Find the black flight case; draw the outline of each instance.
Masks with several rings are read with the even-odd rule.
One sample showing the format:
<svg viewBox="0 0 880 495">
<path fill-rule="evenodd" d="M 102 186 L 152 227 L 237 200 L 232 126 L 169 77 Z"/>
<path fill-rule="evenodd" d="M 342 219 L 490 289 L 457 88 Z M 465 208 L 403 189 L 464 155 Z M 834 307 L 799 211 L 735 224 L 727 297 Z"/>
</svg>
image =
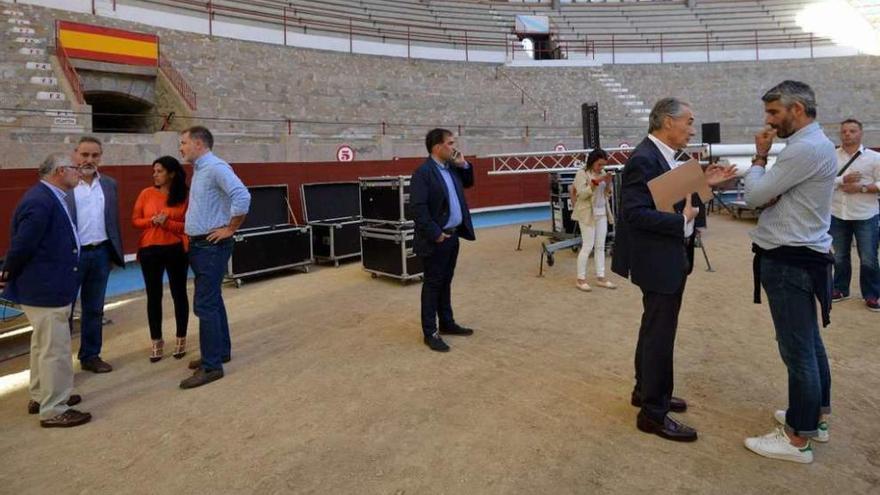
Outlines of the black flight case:
<svg viewBox="0 0 880 495">
<path fill-rule="evenodd" d="M 311 227 L 290 223 L 291 214 L 289 202 L 287 185 L 271 185 L 248 187 L 251 197 L 251 202 L 248 214 L 242 226 L 233 237 L 233 250 L 228 266 L 227 276 L 234 280 L 236 287 L 241 287 L 243 278 L 291 268 L 300 268 L 307 273 L 313 261 Z"/>
<path fill-rule="evenodd" d="M 362 223 L 361 214 L 360 191 L 359 182 L 330 182 L 326 183 L 301 184 L 301 194 L 303 213 L 306 222 L 312 229 L 314 258 L 318 261 L 330 261 L 339 267 L 339 260 L 361 256 L 361 247 L 359 230 Z"/>
</svg>

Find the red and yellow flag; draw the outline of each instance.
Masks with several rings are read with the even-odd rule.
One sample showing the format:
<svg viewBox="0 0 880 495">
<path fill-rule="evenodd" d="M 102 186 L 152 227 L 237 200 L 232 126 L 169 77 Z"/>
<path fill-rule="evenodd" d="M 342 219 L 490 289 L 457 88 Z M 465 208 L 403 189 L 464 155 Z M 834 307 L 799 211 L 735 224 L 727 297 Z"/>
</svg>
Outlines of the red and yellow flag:
<svg viewBox="0 0 880 495">
<path fill-rule="evenodd" d="M 159 40 L 158 36 L 116 29 L 64 21 L 58 21 L 57 26 L 58 44 L 63 47 L 68 57 L 131 65 L 154 66 L 158 65 Z"/>
</svg>

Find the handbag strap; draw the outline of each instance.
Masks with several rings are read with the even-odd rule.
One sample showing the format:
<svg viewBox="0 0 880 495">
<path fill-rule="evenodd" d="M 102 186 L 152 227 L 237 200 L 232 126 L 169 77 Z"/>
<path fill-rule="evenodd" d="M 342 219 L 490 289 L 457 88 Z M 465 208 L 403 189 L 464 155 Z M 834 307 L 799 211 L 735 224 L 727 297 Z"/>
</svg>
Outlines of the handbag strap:
<svg viewBox="0 0 880 495">
<path fill-rule="evenodd" d="M 858 150 L 850 159 L 838 173 L 837 176 L 838 177 L 842 176 L 845 172 L 856 159 L 861 155 L 862 151 L 863 150 Z"/>
</svg>

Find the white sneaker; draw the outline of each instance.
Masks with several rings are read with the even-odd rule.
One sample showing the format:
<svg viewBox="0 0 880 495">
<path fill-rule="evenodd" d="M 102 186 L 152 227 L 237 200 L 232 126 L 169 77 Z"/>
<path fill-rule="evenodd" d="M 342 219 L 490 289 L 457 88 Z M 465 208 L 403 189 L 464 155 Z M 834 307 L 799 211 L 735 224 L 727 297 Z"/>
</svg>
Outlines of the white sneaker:
<svg viewBox="0 0 880 495">
<path fill-rule="evenodd" d="M 576 286 L 579 290 L 587 292 L 590 292 L 592 289 L 588 283 L 584 282 L 576 282 Z"/>
<path fill-rule="evenodd" d="M 821 443 L 827 443 L 830 439 L 830 435 L 828 423 L 829 422 L 820 420 L 817 428 L 818 432 L 817 436 L 811 439 Z M 786 423 L 786 410 L 778 410 L 774 412 L 774 417 L 779 424 L 784 426 Z"/>
<path fill-rule="evenodd" d="M 744 442 L 746 448 L 758 454 L 769 458 L 800 463 L 811 463 L 813 460 L 813 452 L 809 440 L 804 448 L 799 448 L 791 445 L 790 440 L 784 429 L 780 427 L 768 434 L 763 436 L 747 438 Z"/>
</svg>

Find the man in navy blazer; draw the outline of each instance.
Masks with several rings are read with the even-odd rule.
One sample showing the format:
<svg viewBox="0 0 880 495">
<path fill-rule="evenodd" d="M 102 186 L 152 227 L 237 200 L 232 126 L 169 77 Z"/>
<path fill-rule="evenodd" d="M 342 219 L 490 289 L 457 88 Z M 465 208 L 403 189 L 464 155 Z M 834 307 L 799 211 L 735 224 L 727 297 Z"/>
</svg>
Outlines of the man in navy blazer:
<svg viewBox="0 0 880 495">
<path fill-rule="evenodd" d="M 451 301 L 451 285 L 459 250 L 459 238 L 475 240 L 474 231 L 463 190 L 472 186 L 474 182 L 473 168 L 455 148 L 455 137 L 451 131 L 444 129 L 432 129 L 426 136 L 426 147 L 430 155 L 426 161 L 416 169 L 411 178 L 410 199 L 415 224 L 414 241 L 414 252 L 423 258 L 424 278 L 421 295 L 421 321 L 425 344 L 434 351 L 446 352 L 450 349 L 439 334 L 472 335 L 474 330 L 459 326 L 454 319 Z"/>
<path fill-rule="evenodd" d="M 3 297 L 20 305 L 32 326 L 30 361 L 30 399 L 27 412 L 39 415 L 42 427 L 71 427 L 87 423 L 92 415 L 69 408 L 82 400 L 80 396 L 71 394 L 73 387 L 73 370 L 71 362 L 71 341 L 69 319 L 72 304 L 76 296 L 79 244 L 74 224 L 65 206 L 64 198 L 77 183 L 79 177 L 77 169 L 68 155 L 57 153 L 48 157 L 39 168 L 40 182 L 25 193 L 13 214 L 11 242 L 0 277 L 0 288 L 4 288 Z"/>
<path fill-rule="evenodd" d="M 629 277 L 643 292 L 643 312 L 635 356 L 636 383 L 631 398 L 632 405 L 641 408 L 637 420 L 637 429 L 676 441 L 693 441 L 697 439 L 697 431 L 667 415 L 670 411 L 683 413 L 688 407 L 683 399 L 673 397 L 673 352 L 679 312 L 687 277 L 692 270 L 694 250 L 694 221 L 698 214 L 698 196 L 674 205 L 675 213 L 657 210 L 647 184 L 651 180 L 678 166 L 674 155 L 685 147 L 694 133 L 694 115 L 688 103 L 674 98 L 664 98 L 656 103 L 649 117 L 649 135 L 634 150 L 623 170 L 620 217 L 616 225 L 615 249 L 612 270 L 623 277 Z M 706 170 L 706 178 L 711 186 L 732 178 L 734 167 L 713 166 Z"/>
<path fill-rule="evenodd" d="M 82 176 L 80 181 L 67 198 L 67 204 L 78 230 L 82 245 L 79 267 L 80 293 L 82 310 L 80 347 L 78 356 L 82 369 L 98 373 L 112 372 L 112 366 L 100 358 L 103 340 L 103 310 L 107 285 L 113 264 L 124 268 L 124 263 L 119 216 L 117 185 L 114 179 L 98 172 L 102 156 L 102 144 L 97 138 L 86 136 L 80 139 L 74 152 L 74 156 Z"/>
</svg>

